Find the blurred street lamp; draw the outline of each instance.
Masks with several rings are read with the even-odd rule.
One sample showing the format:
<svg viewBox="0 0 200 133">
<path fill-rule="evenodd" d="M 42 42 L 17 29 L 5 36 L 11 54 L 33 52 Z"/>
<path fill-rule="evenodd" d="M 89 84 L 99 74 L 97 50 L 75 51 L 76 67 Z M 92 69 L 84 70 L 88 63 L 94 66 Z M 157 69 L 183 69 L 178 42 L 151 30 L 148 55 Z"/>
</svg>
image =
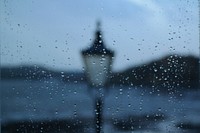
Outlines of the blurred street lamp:
<svg viewBox="0 0 200 133">
<path fill-rule="evenodd" d="M 107 85 L 111 71 L 112 60 L 114 55 L 114 53 L 106 48 L 104 45 L 102 38 L 102 34 L 100 28 L 100 22 L 97 22 L 97 28 L 94 42 L 93 42 L 92 46 L 87 49 L 82 51 L 82 56 L 84 61 L 85 67 L 85 71 L 87 79 L 87 81 L 90 87 L 91 91 L 95 92 L 95 111 L 96 121 L 95 119 L 96 125 L 96 132 L 99 133 L 101 132 L 102 124 L 102 116 L 103 104 L 104 90 L 106 85 Z"/>
</svg>

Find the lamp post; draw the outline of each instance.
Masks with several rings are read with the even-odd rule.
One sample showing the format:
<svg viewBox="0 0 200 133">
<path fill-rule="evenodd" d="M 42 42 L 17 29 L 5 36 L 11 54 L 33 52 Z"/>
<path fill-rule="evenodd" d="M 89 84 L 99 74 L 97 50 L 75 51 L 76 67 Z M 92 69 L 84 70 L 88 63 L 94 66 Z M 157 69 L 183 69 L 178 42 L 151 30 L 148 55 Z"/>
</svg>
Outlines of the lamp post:
<svg viewBox="0 0 200 133">
<path fill-rule="evenodd" d="M 95 114 L 96 132 L 99 133 L 101 132 L 102 126 L 102 120 L 103 104 L 104 92 L 105 86 L 108 82 L 111 71 L 112 59 L 114 57 L 114 53 L 106 48 L 102 39 L 102 34 L 100 28 L 100 22 L 97 22 L 97 28 L 94 41 L 92 44 L 92 46 L 87 49 L 82 51 L 82 56 L 84 61 L 85 67 L 85 72 L 87 79 L 87 81 L 90 87 L 91 92 L 95 92 Z"/>
</svg>

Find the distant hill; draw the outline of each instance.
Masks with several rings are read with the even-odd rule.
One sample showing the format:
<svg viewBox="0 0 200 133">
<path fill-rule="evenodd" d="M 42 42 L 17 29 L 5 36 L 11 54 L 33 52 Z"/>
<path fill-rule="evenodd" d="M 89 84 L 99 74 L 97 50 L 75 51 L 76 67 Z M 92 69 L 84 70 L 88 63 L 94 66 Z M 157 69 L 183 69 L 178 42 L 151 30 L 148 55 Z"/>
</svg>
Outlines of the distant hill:
<svg viewBox="0 0 200 133">
<path fill-rule="evenodd" d="M 57 78 L 63 81 L 71 82 L 78 81 L 85 81 L 84 74 L 80 72 L 71 72 L 57 71 L 51 70 L 41 66 L 37 65 L 25 65 L 23 66 L 5 67 L 1 67 L 1 80 L 17 80 L 15 79 L 21 80 L 37 80 L 46 79 Z"/>
<path fill-rule="evenodd" d="M 168 88 L 172 89 L 177 87 L 182 88 L 180 87 L 189 88 L 198 88 L 199 86 L 199 59 L 195 57 L 191 56 L 186 56 L 170 55 L 155 61 L 136 67 L 132 67 L 121 72 L 115 73 L 112 74 L 110 80 L 110 85 L 115 84 L 115 85 L 140 86 L 145 86 L 153 88 Z M 36 65 L 28 66 L 5 67 L 1 67 L 1 80 L 13 80 L 20 79 L 33 80 L 37 80 L 53 78 L 57 78 L 65 82 L 85 82 L 86 80 L 84 73 L 80 72 L 67 72 L 55 71 Z"/>
<path fill-rule="evenodd" d="M 113 74 L 112 78 L 110 83 L 113 84 L 134 85 L 132 86 L 146 86 L 154 88 L 161 88 L 159 87 L 166 88 L 173 88 L 177 87 L 192 88 L 198 88 L 199 86 L 199 72 L 200 74 L 199 66 L 198 61 L 199 63 L 199 59 L 195 57 L 191 56 L 186 56 L 170 55 L 163 58 L 137 67 L 133 67 L 118 73 Z"/>
<path fill-rule="evenodd" d="M 52 71 L 49 70 L 43 67 L 42 67 L 35 65 L 31 66 L 31 65 L 28 66 L 24 65 L 26 66 L 21 66 L 5 67 L 1 67 L 1 78 L 2 80 L 7 79 L 33 79 L 38 80 L 42 78 L 46 78 L 51 76 L 52 72 Z"/>
</svg>

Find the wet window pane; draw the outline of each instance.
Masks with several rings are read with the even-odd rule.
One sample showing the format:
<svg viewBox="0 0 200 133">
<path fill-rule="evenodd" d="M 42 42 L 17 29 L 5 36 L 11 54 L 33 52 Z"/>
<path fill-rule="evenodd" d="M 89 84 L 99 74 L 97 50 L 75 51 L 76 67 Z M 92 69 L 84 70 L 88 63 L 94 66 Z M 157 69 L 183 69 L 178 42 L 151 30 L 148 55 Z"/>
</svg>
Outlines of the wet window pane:
<svg viewBox="0 0 200 133">
<path fill-rule="evenodd" d="M 40 1 L 36 0 L 26 1 L 2 0 L 0 3 L 0 30 L 1 58 L 0 62 L 1 66 L 1 133 L 32 133 L 36 132 L 55 133 L 62 133 L 67 132 L 74 133 L 83 132 L 87 133 L 100 132 L 108 133 L 141 132 L 198 132 L 200 129 L 200 74 L 199 13 L 199 0 L 178 0 L 174 1 L 162 0 L 148 0 L 144 1 L 136 0 L 86 0 L 82 1 L 72 0 L 67 1 L 63 0 L 52 1 L 46 0 Z"/>
</svg>

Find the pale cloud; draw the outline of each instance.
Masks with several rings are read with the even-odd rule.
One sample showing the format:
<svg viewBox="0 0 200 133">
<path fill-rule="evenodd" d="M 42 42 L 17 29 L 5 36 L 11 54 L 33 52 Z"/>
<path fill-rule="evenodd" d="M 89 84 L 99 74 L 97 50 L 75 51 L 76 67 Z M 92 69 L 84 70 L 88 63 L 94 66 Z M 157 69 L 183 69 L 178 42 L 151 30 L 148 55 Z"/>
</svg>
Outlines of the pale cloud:
<svg viewBox="0 0 200 133">
<path fill-rule="evenodd" d="M 146 19 L 148 19 L 147 21 L 154 24 L 156 23 L 158 24 L 165 25 L 167 21 L 167 18 L 166 18 L 164 10 L 163 11 L 161 4 L 160 6 L 158 2 L 157 4 L 154 0 L 128 0 L 128 1 L 136 6 L 137 6 L 144 9 L 145 10 L 147 11 L 145 12 L 149 12 L 147 13 L 151 15 Z"/>
<path fill-rule="evenodd" d="M 141 7 L 145 8 L 153 12 L 157 12 L 161 10 L 161 8 L 158 4 L 151 0 L 127 0 L 134 4 Z"/>
</svg>

